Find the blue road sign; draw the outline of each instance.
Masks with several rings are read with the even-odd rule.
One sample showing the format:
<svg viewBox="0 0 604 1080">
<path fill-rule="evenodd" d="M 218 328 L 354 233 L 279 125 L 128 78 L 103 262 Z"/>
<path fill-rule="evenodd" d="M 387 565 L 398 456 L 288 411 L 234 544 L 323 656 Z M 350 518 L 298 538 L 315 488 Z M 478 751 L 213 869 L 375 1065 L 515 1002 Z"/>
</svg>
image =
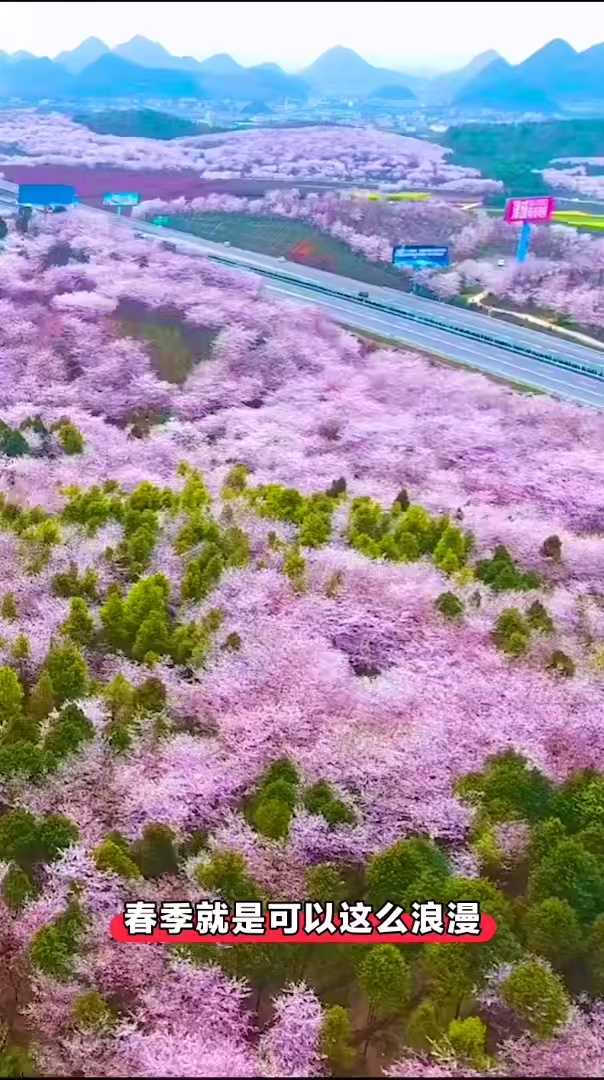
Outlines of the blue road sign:
<svg viewBox="0 0 604 1080">
<path fill-rule="evenodd" d="M 103 196 L 103 204 L 108 205 L 124 207 L 127 206 L 137 206 L 140 200 L 140 194 L 133 192 L 124 192 L 122 193 L 108 193 Z"/>
<path fill-rule="evenodd" d="M 426 268 L 443 268 L 449 266 L 449 246 L 435 245 L 398 245 L 393 249 L 392 262 L 395 267 L 415 269 Z"/>
<path fill-rule="evenodd" d="M 74 204 L 77 200 L 75 189 L 71 186 L 56 184 L 20 184 L 19 189 L 18 202 L 19 206 L 42 207 L 67 206 Z"/>
</svg>

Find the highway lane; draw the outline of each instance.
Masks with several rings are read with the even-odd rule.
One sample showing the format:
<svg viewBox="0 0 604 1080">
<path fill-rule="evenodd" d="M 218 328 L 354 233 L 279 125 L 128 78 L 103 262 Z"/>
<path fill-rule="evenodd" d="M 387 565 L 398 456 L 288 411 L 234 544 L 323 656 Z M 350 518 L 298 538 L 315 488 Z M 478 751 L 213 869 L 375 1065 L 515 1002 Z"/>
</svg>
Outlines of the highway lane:
<svg viewBox="0 0 604 1080">
<path fill-rule="evenodd" d="M 197 251 L 217 260 L 236 260 L 242 268 L 253 272 L 259 268 L 284 273 L 302 275 L 297 282 L 282 282 L 269 278 L 264 279 L 264 288 L 280 298 L 317 307 L 347 326 L 415 348 L 548 393 L 557 397 L 604 410 L 604 382 L 576 372 L 552 367 L 535 358 L 515 354 L 489 343 L 465 339 L 444 329 L 415 324 L 392 314 L 367 307 L 357 296 L 363 284 L 320 271 L 314 271 L 270 257 L 242 251 L 174 230 L 154 226 L 138 221 L 135 226 L 136 232 L 174 243 L 182 250 Z M 450 313 L 468 316 L 455 324 L 474 328 L 477 322 L 491 334 L 507 337 L 508 325 L 470 312 L 460 312 L 447 306 L 388 290 L 365 287 L 372 297 L 394 296 L 402 311 L 411 300 L 410 309 L 423 311 L 427 302 L 431 314 L 437 312 L 439 318 L 449 320 Z M 547 334 L 527 330 L 521 337 L 510 336 L 516 343 L 545 349 L 604 370 L 604 353 L 567 343 Z M 309 291 L 306 281 L 325 283 L 327 278 L 330 286 L 350 291 L 350 300 Z"/>
<path fill-rule="evenodd" d="M 379 336 L 562 398 L 604 410 L 604 382 L 581 373 L 549 365 L 534 357 L 515 353 L 490 342 L 478 341 L 461 336 L 448 327 L 483 333 L 503 339 L 513 347 L 535 349 L 584 364 L 604 374 L 604 351 L 585 347 L 547 333 L 521 328 L 472 312 L 389 289 L 363 285 L 358 281 L 253 252 L 245 251 L 189 234 L 126 217 L 114 218 L 120 226 L 158 241 L 167 241 L 192 254 L 203 255 L 224 264 L 236 264 L 234 268 L 257 273 L 276 273 L 296 280 L 278 280 L 266 276 L 262 280 L 267 291 L 285 300 L 315 306 L 348 327 Z M 448 325 L 436 327 L 410 321 L 404 312 L 434 317 Z M 358 297 L 360 290 L 369 292 L 371 300 L 398 310 L 399 314 L 372 307 Z M 13 187 L 0 180 L 0 199 L 3 191 L 14 198 Z M 106 211 L 81 206 L 82 213 L 106 216 Z M 315 291 L 318 285 L 346 295 L 333 296 Z"/>
<path fill-rule="evenodd" d="M 431 315 L 440 319 L 446 318 L 448 325 L 482 331 L 488 335 L 496 334 L 515 344 L 545 351 L 563 351 L 564 356 L 579 362 L 601 365 L 604 371 L 604 343 L 601 350 L 582 345 L 557 335 L 500 321 L 481 313 L 458 308 L 384 287 L 366 286 L 356 280 L 258 253 L 247 251 L 146 222 L 123 216 L 117 220 L 125 227 L 182 243 L 189 242 L 197 249 L 228 258 L 252 269 L 261 269 L 295 276 L 298 281 L 312 283 L 336 290 L 343 290 L 356 297 L 361 290 L 369 291 L 371 300 L 406 310 Z M 0 191 L 14 198 L 18 186 L 0 179 Z M 104 215 L 107 211 L 81 206 L 83 212 Z"/>
<path fill-rule="evenodd" d="M 161 234 L 164 239 L 175 241 L 186 239 L 197 247 L 217 256 L 237 262 L 246 267 L 295 276 L 300 283 L 306 282 L 345 292 L 356 298 L 360 291 L 368 291 L 371 300 L 407 311 L 417 312 L 446 320 L 448 324 L 506 338 L 509 342 L 528 348 L 538 348 L 545 352 L 559 353 L 580 363 L 593 364 L 604 369 L 604 348 L 588 347 L 553 333 L 516 326 L 483 314 L 400 292 L 390 288 L 365 285 L 359 281 L 265 255 L 240 249 L 211 241 L 175 230 L 132 219 L 130 223 L 137 231 L 155 235 Z"/>
<path fill-rule="evenodd" d="M 510 381 L 523 384 L 561 398 L 604 410 L 604 385 L 588 377 L 554 369 L 529 358 L 517 356 L 497 347 L 452 337 L 446 331 L 410 324 L 401 325 L 395 318 L 365 311 L 359 314 L 357 305 L 316 297 L 310 298 L 301 290 L 285 289 L 271 282 L 264 286 L 281 298 L 319 307 L 340 323 L 418 350 L 469 366 Z"/>
<path fill-rule="evenodd" d="M 429 314 L 440 319 L 445 318 L 449 325 L 484 331 L 488 335 L 497 334 L 518 345 L 550 351 L 563 351 L 564 356 L 577 361 L 604 366 L 604 343 L 601 352 L 595 347 L 587 347 L 561 336 L 500 321 L 479 312 L 458 308 L 384 287 L 366 286 L 355 280 L 258 253 L 247 251 L 167 228 L 155 226 L 148 222 L 123 216 L 119 220 L 124 227 L 182 242 L 189 241 L 198 249 L 226 257 L 248 267 L 293 275 L 301 282 L 306 281 L 334 289 L 343 290 L 356 297 L 361 290 L 368 290 L 372 300 L 408 310 Z M 0 193 L 4 190 L 11 198 L 17 193 L 17 186 L 3 179 L 0 183 Z M 108 211 L 82 206 L 84 212 L 104 215 Z"/>
</svg>

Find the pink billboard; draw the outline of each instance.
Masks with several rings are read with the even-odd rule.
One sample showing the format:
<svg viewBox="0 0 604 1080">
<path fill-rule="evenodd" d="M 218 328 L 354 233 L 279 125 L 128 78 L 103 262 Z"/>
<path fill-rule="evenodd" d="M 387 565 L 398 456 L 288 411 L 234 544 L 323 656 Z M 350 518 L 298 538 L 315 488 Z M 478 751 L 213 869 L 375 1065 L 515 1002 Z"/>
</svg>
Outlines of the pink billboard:
<svg viewBox="0 0 604 1080">
<path fill-rule="evenodd" d="M 515 198 L 509 199 L 506 204 L 504 217 L 506 222 L 513 223 L 527 222 L 532 223 L 545 223 L 550 221 L 556 208 L 556 203 L 554 198 L 550 196 L 541 196 L 543 197 Z"/>
</svg>

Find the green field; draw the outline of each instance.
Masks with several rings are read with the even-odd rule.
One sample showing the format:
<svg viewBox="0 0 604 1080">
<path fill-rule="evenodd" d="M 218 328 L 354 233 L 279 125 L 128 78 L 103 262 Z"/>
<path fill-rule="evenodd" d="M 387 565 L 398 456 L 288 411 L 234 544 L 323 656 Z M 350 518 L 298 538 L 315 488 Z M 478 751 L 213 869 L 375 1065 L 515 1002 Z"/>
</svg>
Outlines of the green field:
<svg viewBox="0 0 604 1080">
<path fill-rule="evenodd" d="M 407 280 L 387 264 L 373 263 L 354 253 L 343 243 L 302 222 L 279 218 L 259 217 L 233 213 L 204 213 L 171 217 L 165 221 L 170 227 L 194 234 L 216 242 L 228 242 L 236 247 L 290 260 L 352 278 L 367 284 L 397 288 L 408 292 Z"/>
<path fill-rule="evenodd" d="M 451 127 L 438 141 L 453 150 L 452 163 L 477 168 L 485 176 L 504 182 L 506 196 L 540 195 L 549 191 L 540 173 L 553 159 L 565 157 L 601 157 L 604 141 L 604 118 L 556 120 L 542 122 L 502 123 L 477 123 Z M 503 200 L 503 196 L 492 196 L 493 203 Z"/>
<path fill-rule="evenodd" d="M 223 132 L 228 129 L 221 127 L 212 127 L 172 114 L 150 109 L 109 109 L 97 112 L 77 114 L 72 117 L 74 121 L 85 126 L 90 130 L 99 134 L 107 134 L 124 137 L 141 137 L 166 140 L 182 137 Z"/>
<path fill-rule="evenodd" d="M 182 384 L 196 365 L 209 359 L 217 331 L 209 329 L 184 325 L 180 320 L 178 311 L 159 309 L 152 311 L 136 301 L 122 301 L 114 317 L 120 336 L 131 337 L 145 345 L 154 370 L 161 379 L 174 384 Z"/>
<path fill-rule="evenodd" d="M 554 216 L 555 222 L 568 225 L 574 227 L 596 232 L 600 232 L 604 231 L 604 215 L 596 215 L 578 211 L 555 211 Z"/>
<path fill-rule="evenodd" d="M 429 201 L 432 197 L 429 193 L 419 192 L 402 192 L 386 194 L 375 192 L 358 192 L 359 196 L 365 197 L 370 201 L 403 202 L 418 202 Z"/>
</svg>

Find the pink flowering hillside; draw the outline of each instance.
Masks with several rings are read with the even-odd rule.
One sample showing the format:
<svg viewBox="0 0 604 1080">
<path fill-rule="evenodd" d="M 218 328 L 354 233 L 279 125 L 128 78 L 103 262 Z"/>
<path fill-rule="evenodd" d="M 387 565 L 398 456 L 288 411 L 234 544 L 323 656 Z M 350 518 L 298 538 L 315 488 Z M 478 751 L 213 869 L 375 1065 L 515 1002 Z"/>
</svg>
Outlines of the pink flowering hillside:
<svg viewBox="0 0 604 1080">
<path fill-rule="evenodd" d="M 0 118 L 0 166 L 32 166 L 47 165 L 125 168 L 131 170 L 194 171 L 205 179 L 240 177 L 319 178 L 323 181 L 364 181 L 402 182 L 411 187 L 461 185 L 462 190 L 472 190 L 480 173 L 473 169 L 447 163 L 448 149 L 423 140 L 368 128 L 324 127 L 239 131 L 174 139 L 166 142 L 151 139 L 97 134 L 64 116 L 15 110 L 3 112 Z"/>
<path fill-rule="evenodd" d="M 598 412 L 516 392 L 481 376 L 356 338 L 314 310 L 274 301 L 257 281 L 135 238 L 81 210 L 6 243 L 0 284 L 0 1075 L 177 1077 L 460 1076 L 601 1076 L 604 1066 L 601 999 L 604 993 L 604 431 Z M 271 900 L 411 907 L 414 902 L 474 901 L 497 920 L 497 935 L 485 945 L 194 945 L 116 944 L 108 927 L 127 901 L 198 901 L 205 898 L 229 903 Z"/>
<path fill-rule="evenodd" d="M 262 198 L 255 199 L 215 193 L 191 199 L 184 198 L 143 200 L 135 209 L 134 216 L 153 219 L 156 215 L 167 215 L 178 220 L 184 218 L 183 228 L 191 217 L 203 223 L 203 216 L 210 214 L 236 214 L 303 221 L 345 243 L 354 251 L 372 261 L 391 263 L 393 246 L 404 243 L 450 243 L 452 257 L 466 258 L 494 245 L 509 253 L 513 250 L 515 232 L 500 221 L 476 214 L 438 198 L 425 201 L 389 201 L 368 199 L 363 193 L 330 191 L 303 195 L 293 187 L 289 190 L 268 191 Z"/>
<path fill-rule="evenodd" d="M 563 194 L 569 192 L 583 197 L 600 199 L 604 193 L 604 174 L 602 170 L 604 163 L 604 158 L 587 158 L 583 159 L 568 159 L 568 164 L 561 166 L 556 163 L 551 167 L 543 171 L 543 178 L 553 189 Z M 589 172 L 590 166 L 594 169 L 595 175 Z"/>
</svg>

